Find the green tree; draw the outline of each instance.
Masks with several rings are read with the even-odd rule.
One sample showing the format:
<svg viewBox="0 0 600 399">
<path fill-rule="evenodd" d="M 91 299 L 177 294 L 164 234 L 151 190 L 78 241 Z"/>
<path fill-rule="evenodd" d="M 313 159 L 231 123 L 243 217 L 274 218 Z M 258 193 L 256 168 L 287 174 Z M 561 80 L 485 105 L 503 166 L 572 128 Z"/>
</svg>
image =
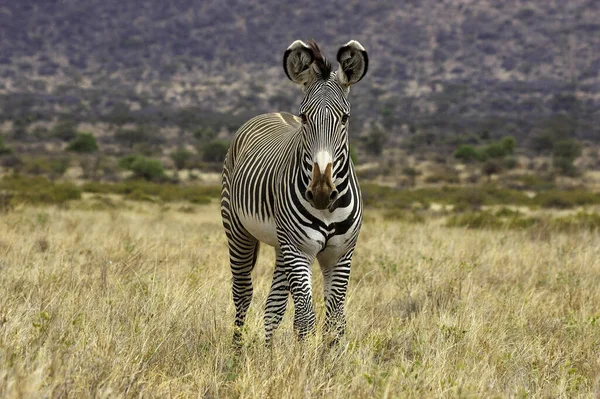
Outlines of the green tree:
<svg viewBox="0 0 600 399">
<path fill-rule="evenodd" d="M 76 137 L 70 143 L 67 148 L 68 151 L 83 153 L 92 153 L 97 151 L 98 147 L 96 139 L 93 134 L 89 133 L 81 132 L 83 133 L 78 133 Z"/>
<path fill-rule="evenodd" d="M 484 151 L 488 158 L 500 158 L 505 157 L 506 153 L 505 149 L 501 143 L 497 142 L 496 143 L 488 144 L 490 145 L 486 146 Z"/>
<path fill-rule="evenodd" d="M 506 155 L 510 155 L 514 154 L 514 153 L 517 143 L 516 139 L 512 136 L 504 136 L 500 141 L 500 143 L 505 152 Z"/>
<path fill-rule="evenodd" d="M 185 169 L 187 165 L 192 156 L 192 153 L 185 149 L 186 148 L 181 147 L 171 153 L 170 156 L 171 159 L 174 163 L 176 169 L 179 170 Z"/>
<path fill-rule="evenodd" d="M 134 175 L 134 177 L 144 179 L 150 181 L 157 181 L 164 180 L 165 178 L 164 168 L 160 160 L 155 159 L 139 155 L 130 155 L 123 158 L 119 161 L 119 166 L 124 169 L 132 171 Z"/>
<path fill-rule="evenodd" d="M 218 163 L 223 162 L 226 156 L 229 146 L 229 142 L 222 140 L 213 140 L 201 147 L 202 151 L 202 158 L 204 162 L 211 162 Z"/>
<path fill-rule="evenodd" d="M 555 142 L 553 148 L 553 167 L 559 171 L 563 175 L 573 176 L 577 174 L 577 170 L 574 164 L 574 160 L 581 155 L 582 149 L 580 144 L 575 140 L 567 139 L 569 140 L 560 140 Z"/>
<path fill-rule="evenodd" d="M 8 148 L 4 143 L 3 137 L 1 135 L 0 138 L 0 156 L 10 154 L 12 153 L 12 149 Z"/>
<path fill-rule="evenodd" d="M 468 162 L 484 160 L 486 156 L 480 152 L 472 145 L 465 144 L 458 147 L 454 153 L 454 157 L 459 160 L 463 162 Z"/>
</svg>

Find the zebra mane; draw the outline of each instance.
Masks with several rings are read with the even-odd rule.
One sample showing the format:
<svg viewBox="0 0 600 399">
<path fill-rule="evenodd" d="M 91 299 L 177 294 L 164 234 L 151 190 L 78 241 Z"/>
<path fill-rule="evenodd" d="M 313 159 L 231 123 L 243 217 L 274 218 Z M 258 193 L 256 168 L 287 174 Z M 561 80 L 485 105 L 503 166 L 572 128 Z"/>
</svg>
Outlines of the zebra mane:
<svg viewBox="0 0 600 399">
<path fill-rule="evenodd" d="M 328 79 L 331 73 L 332 69 L 331 63 L 325 58 L 318 45 L 315 40 L 308 41 L 308 45 L 312 51 L 314 56 L 314 64 L 318 70 L 321 79 Z"/>
</svg>

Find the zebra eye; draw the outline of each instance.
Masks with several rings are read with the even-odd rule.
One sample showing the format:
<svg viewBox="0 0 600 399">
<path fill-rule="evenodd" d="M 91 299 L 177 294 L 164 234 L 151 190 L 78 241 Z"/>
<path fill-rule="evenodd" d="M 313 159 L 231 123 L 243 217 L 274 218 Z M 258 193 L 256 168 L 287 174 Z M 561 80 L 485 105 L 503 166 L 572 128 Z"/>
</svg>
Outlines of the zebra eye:
<svg viewBox="0 0 600 399">
<path fill-rule="evenodd" d="M 342 124 L 346 125 L 345 124 L 347 123 L 349 116 L 348 114 L 344 114 L 341 120 Z"/>
<path fill-rule="evenodd" d="M 301 115 L 300 113 L 300 117 L 301 119 L 303 124 L 307 124 L 307 118 L 305 114 L 303 112 Z"/>
</svg>

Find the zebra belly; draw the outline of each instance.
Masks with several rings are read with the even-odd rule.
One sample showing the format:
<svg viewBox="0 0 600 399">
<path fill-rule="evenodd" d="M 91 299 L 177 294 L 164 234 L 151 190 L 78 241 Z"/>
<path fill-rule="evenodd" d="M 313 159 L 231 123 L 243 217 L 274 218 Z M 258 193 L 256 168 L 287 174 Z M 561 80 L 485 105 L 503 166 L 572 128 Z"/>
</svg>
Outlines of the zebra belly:
<svg viewBox="0 0 600 399">
<path fill-rule="evenodd" d="M 278 247 L 278 244 L 275 221 L 271 219 L 262 220 L 254 216 L 241 214 L 238 216 L 240 221 L 246 230 L 256 239 L 266 244 L 274 247 Z"/>
</svg>

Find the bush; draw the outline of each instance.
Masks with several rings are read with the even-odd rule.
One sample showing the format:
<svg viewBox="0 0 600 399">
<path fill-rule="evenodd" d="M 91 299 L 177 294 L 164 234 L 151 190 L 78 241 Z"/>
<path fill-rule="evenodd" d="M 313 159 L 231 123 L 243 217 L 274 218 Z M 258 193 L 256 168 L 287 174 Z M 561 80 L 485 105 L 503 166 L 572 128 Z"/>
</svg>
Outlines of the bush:
<svg viewBox="0 0 600 399">
<path fill-rule="evenodd" d="M 51 130 L 51 135 L 59 140 L 67 142 L 72 140 L 77 136 L 76 126 L 74 122 L 70 120 L 62 120 L 57 123 Z"/>
<path fill-rule="evenodd" d="M 467 145 L 461 145 L 454 153 L 454 157 L 459 160 L 463 162 L 468 162 L 484 160 L 485 155 L 479 152 L 474 146 L 466 144 Z"/>
<path fill-rule="evenodd" d="M 460 179 L 458 174 L 453 170 L 448 170 L 444 171 L 439 171 L 431 174 L 425 177 L 424 181 L 427 183 L 447 183 L 456 184 L 460 183 Z"/>
<path fill-rule="evenodd" d="M 482 173 L 488 176 L 488 180 L 490 179 L 492 175 L 500 173 L 502 170 L 502 166 L 498 161 L 492 160 L 487 160 L 482 166 Z"/>
<path fill-rule="evenodd" d="M 506 151 L 502 144 L 500 143 L 492 143 L 487 146 L 484 151 L 488 158 L 501 158 L 505 156 L 506 155 Z"/>
<path fill-rule="evenodd" d="M 0 136 L 0 156 L 5 155 L 11 154 L 12 152 L 13 151 L 9 148 L 5 146 L 4 141 L 2 136 Z"/>
<path fill-rule="evenodd" d="M 167 183 L 158 183 L 143 181 L 132 181 L 125 183 L 119 183 L 113 184 L 93 182 L 86 183 L 82 187 L 84 191 L 99 194 L 116 194 L 123 195 L 128 199 L 134 200 L 153 201 L 157 199 L 165 202 L 180 201 L 188 201 L 197 204 L 202 204 L 209 203 L 212 198 L 219 198 L 221 191 L 220 186 L 184 186 Z"/>
<path fill-rule="evenodd" d="M 553 157 L 552 162 L 553 168 L 559 171 L 560 174 L 566 176 L 571 176 L 573 177 L 578 175 L 578 171 L 574 164 L 572 159 L 560 157 Z"/>
<path fill-rule="evenodd" d="M 377 127 L 368 134 L 362 138 L 362 143 L 364 148 L 367 153 L 372 155 L 377 156 L 381 155 L 387 141 L 387 136 L 385 132 L 381 128 Z"/>
<path fill-rule="evenodd" d="M 222 163 L 225 159 L 229 146 L 229 142 L 221 140 L 213 140 L 202 147 L 202 158 L 204 162 Z"/>
<path fill-rule="evenodd" d="M 29 177 L 14 175 L 15 176 L 6 177 L 0 181 L 0 190 L 10 192 L 13 196 L 13 201 L 34 204 L 62 204 L 71 200 L 76 200 L 81 198 L 81 189 L 71 183 L 54 183 L 43 177 Z"/>
<path fill-rule="evenodd" d="M 581 155 L 582 150 L 581 146 L 577 141 L 573 140 L 559 140 L 554 143 L 553 148 L 553 156 L 556 157 L 574 160 Z"/>
<path fill-rule="evenodd" d="M 75 139 L 71 141 L 67 148 L 67 152 L 68 151 L 83 153 L 92 153 L 97 151 L 98 147 L 96 139 L 93 134 L 89 133 L 78 133 Z"/>
<path fill-rule="evenodd" d="M 511 155 L 513 154 L 516 147 L 517 143 L 516 139 L 512 136 L 505 136 L 500 140 L 500 144 L 504 150 L 506 155 Z"/>
<path fill-rule="evenodd" d="M 577 175 L 577 170 L 573 163 L 574 160 L 581 155 L 582 149 L 580 144 L 574 140 L 559 140 L 554 143 L 553 148 L 553 167 L 558 170 L 562 174 L 572 176 Z"/>
<path fill-rule="evenodd" d="M 179 170 L 185 169 L 187 165 L 193 154 L 184 148 L 180 148 L 170 153 L 170 157 L 174 163 L 176 169 Z"/>
<path fill-rule="evenodd" d="M 541 192 L 534 199 L 536 204 L 544 208 L 554 208 L 565 209 L 572 208 L 577 206 L 594 205 L 600 204 L 600 194 L 584 190 L 573 190 L 565 191 L 551 190 L 553 191 Z"/>
<path fill-rule="evenodd" d="M 511 155 L 509 155 L 505 157 L 503 161 L 503 167 L 509 170 L 513 169 L 517 167 L 518 163 L 515 157 Z"/>
<path fill-rule="evenodd" d="M 132 171 L 134 173 L 134 177 L 150 181 L 159 181 L 165 179 L 164 169 L 162 164 L 159 160 L 150 158 L 140 155 L 131 155 L 124 158 L 119 162 L 119 166 L 124 169 Z"/>
</svg>

